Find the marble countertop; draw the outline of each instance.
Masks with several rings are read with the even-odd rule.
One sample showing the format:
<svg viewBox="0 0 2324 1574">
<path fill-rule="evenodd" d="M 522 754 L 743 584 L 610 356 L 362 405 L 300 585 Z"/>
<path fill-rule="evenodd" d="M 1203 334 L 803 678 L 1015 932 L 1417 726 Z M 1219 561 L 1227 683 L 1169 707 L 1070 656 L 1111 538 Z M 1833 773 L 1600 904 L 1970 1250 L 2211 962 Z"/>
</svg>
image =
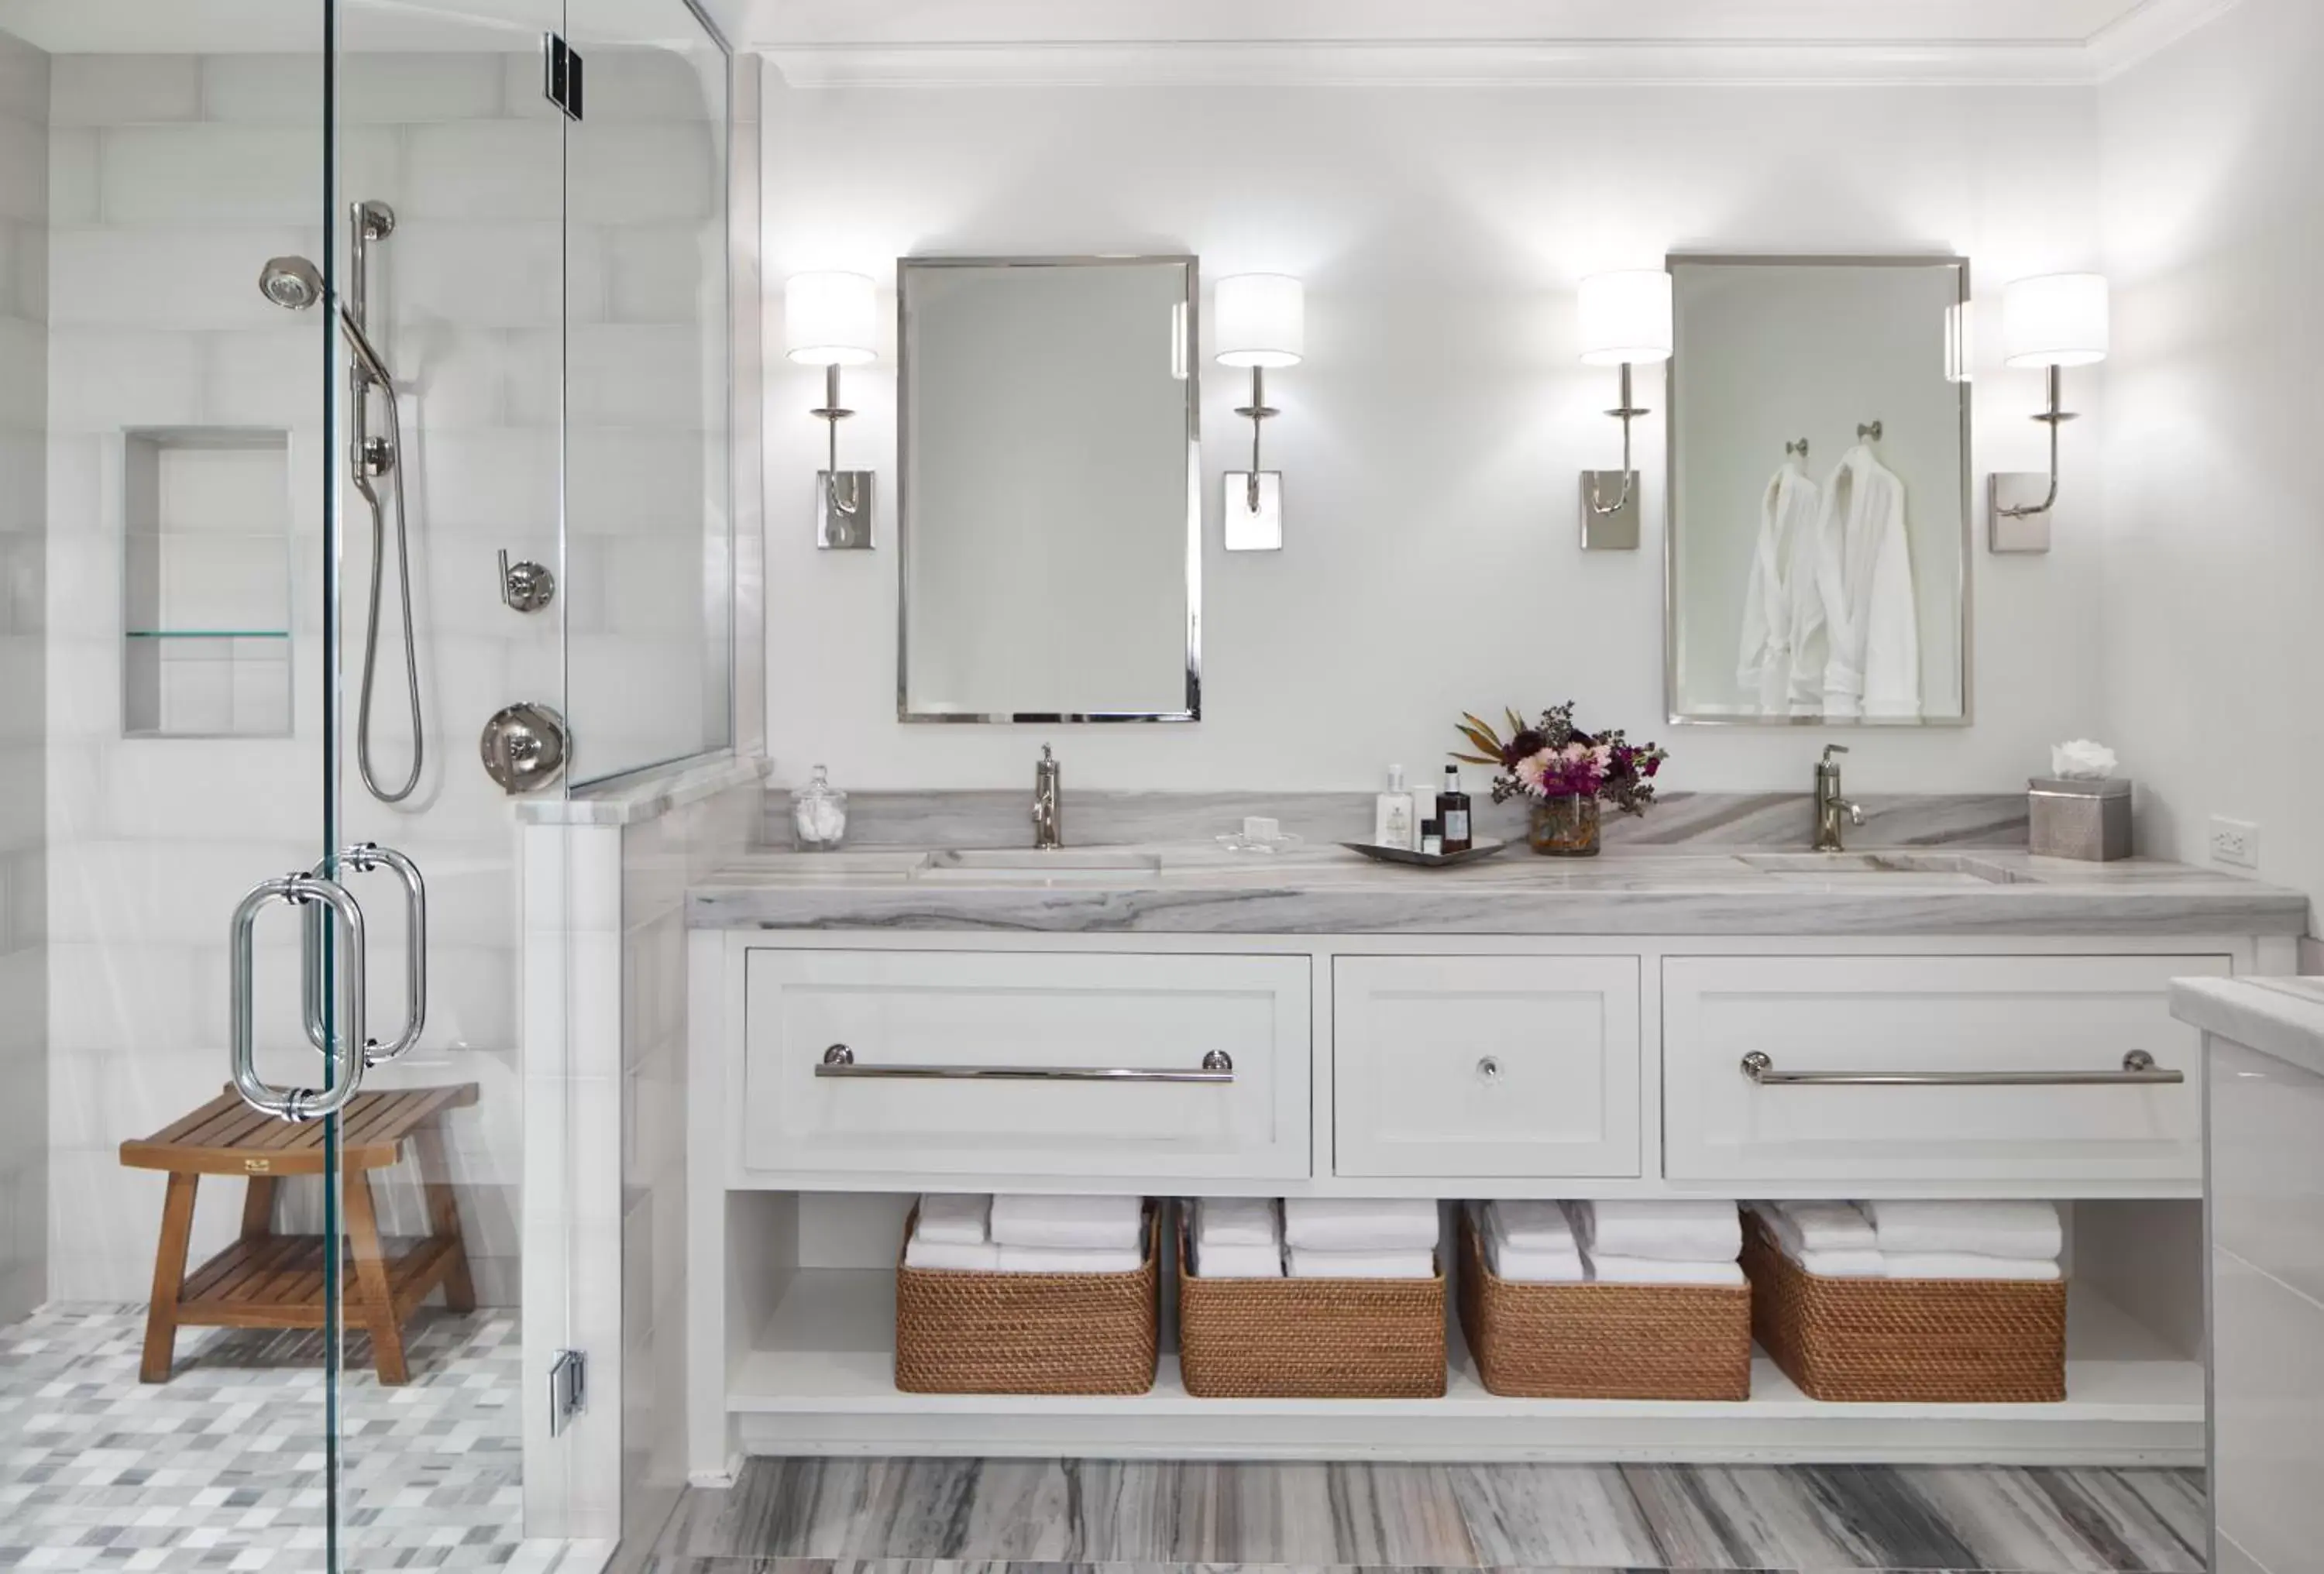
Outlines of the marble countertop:
<svg viewBox="0 0 2324 1574">
<path fill-rule="evenodd" d="M 2203 978 L 2173 981 L 2171 1006 L 2174 1016 L 2209 1033 L 2324 1075 L 2324 977 Z"/>
<path fill-rule="evenodd" d="M 1235 853 L 1211 841 L 1069 848 L 1048 855 L 1019 849 L 954 853 L 901 847 L 821 854 L 764 852 L 741 860 L 691 888 L 687 914 L 693 926 L 819 930 L 950 930 L 1033 933 L 1620 934 L 2299 934 L 2308 925 L 2304 894 L 2190 866 L 2140 859 L 2104 864 L 2040 859 L 2017 850 L 1864 849 L 1836 856 L 1764 849 L 1617 850 L 1591 860 L 1541 859 L 1518 845 L 1490 860 L 1430 870 L 1375 862 L 1328 842 L 1268 854 Z"/>
</svg>

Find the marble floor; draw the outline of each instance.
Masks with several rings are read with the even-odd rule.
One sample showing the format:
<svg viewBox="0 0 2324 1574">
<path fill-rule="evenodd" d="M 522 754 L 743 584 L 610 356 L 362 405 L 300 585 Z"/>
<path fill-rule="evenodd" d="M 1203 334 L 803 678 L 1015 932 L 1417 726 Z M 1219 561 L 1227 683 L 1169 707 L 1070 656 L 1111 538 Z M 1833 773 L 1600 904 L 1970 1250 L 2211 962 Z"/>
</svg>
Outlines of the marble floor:
<svg viewBox="0 0 2324 1574">
<path fill-rule="evenodd" d="M 143 1307 L 52 1308 L 0 1329 L 0 1569 L 259 1570 L 309 1574 L 323 1566 L 320 1335 L 188 1330 L 180 1336 L 175 1374 L 166 1385 L 138 1382 Z M 429 1569 L 460 1571 L 508 1569 L 520 1553 L 520 1346 L 514 1312 L 422 1313 L 414 1326 L 411 1384 L 384 1389 L 365 1368 L 367 1339 L 350 1339 L 342 1402 L 345 1426 L 343 1568 L 351 1570 Z"/>
<path fill-rule="evenodd" d="M 2201 1574 L 2207 1512 L 2200 1471 L 2056 1468 L 1125 1464 L 1080 1461 L 759 1459 L 731 1491 L 690 1491 L 648 1564 L 650 1574 L 1049 1574 L 1101 1565 L 1118 1574 L 1236 1565 L 1282 1569 L 2025 1570 L 2052 1574 Z"/>
</svg>

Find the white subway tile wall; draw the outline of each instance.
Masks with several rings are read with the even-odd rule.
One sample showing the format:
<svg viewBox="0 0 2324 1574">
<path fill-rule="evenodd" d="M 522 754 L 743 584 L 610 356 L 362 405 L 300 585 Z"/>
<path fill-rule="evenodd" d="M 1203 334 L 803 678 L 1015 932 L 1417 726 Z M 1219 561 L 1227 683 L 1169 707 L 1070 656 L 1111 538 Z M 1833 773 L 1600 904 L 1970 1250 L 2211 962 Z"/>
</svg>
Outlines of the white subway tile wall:
<svg viewBox="0 0 2324 1574">
<path fill-rule="evenodd" d="M 45 427 L 49 279 L 44 233 L 48 223 L 49 64 L 45 56 L 0 36 L 0 1081 L 10 1091 L 0 1102 L 0 1324 L 18 1319 L 46 1299 L 49 1170 L 48 1065 L 43 640 L 46 624 Z"/>
</svg>

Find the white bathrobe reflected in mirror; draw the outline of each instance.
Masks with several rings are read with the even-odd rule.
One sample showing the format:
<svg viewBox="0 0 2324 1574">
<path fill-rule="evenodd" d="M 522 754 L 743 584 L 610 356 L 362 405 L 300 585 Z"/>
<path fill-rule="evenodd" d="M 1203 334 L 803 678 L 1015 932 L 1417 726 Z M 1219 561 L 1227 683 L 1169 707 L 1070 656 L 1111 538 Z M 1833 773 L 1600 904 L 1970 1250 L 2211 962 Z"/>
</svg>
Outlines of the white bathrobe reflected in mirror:
<svg viewBox="0 0 2324 1574">
<path fill-rule="evenodd" d="M 1821 490 L 1789 458 L 1763 489 L 1758 530 L 1743 602 L 1738 680 L 1745 707 L 1764 715 L 1813 715 L 1821 713 L 1827 652 L 1825 620 L 1817 584 Z"/>
<path fill-rule="evenodd" d="M 1918 720 L 1922 712 L 1917 614 L 1906 530 L 1906 498 L 1903 481 L 1879 463 L 1870 447 L 1860 444 L 1846 453 L 1825 486 L 1818 538 L 1817 588 L 1827 628 L 1828 653 L 1822 678 L 1822 713 L 1828 720 Z"/>
</svg>

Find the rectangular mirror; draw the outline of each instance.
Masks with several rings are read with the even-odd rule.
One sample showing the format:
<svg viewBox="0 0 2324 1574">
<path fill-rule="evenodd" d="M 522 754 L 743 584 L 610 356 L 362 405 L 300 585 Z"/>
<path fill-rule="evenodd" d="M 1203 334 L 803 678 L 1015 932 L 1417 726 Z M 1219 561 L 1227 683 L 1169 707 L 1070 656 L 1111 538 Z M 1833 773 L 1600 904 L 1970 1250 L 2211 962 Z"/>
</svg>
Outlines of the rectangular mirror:
<svg viewBox="0 0 2324 1574">
<path fill-rule="evenodd" d="M 899 262 L 899 717 L 908 722 L 1194 721 L 1199 719 L 1200 526 L 1195 259 L 1184 257 L 908 258 Z"/>
<path fill-rule="evenodd" d="M 1665 675 L 1674 722 L 1810 725 L 1961 725 L 1970 717 L 1968 263 L 1954 256 L 1875 258 L 1673 256 L 1675 347 L 1670 374 Z"/>
</svg>

